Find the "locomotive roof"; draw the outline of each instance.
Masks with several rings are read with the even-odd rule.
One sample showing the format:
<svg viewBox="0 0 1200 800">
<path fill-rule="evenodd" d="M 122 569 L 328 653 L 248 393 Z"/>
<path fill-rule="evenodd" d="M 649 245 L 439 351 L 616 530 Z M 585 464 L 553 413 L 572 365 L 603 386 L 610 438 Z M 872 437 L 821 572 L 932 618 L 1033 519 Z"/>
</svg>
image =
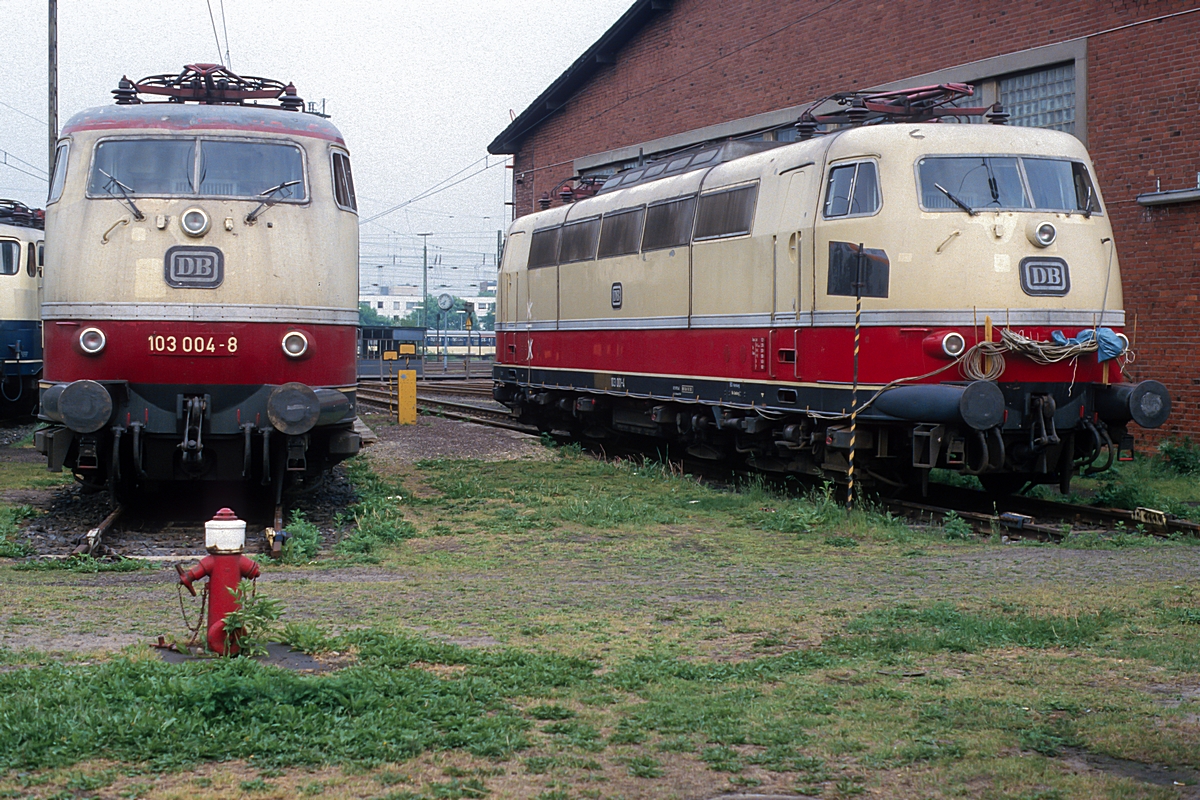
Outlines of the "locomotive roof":
<svg viewBox="0 0 1200 800">
<path fill-rule="evenodd" d="M 748 153 L 727 143 L 695 148 L 704 157 L 701 165 L 645 177 L 646 166 L 617 173 L 597 195 L 523 216 L 514 221 L 512 230 L 531 230 L 609 211 L 689 193 L 732 185 L 787 170 L 806 162 L 820 163 L 867 156 L 906 160 L 925 155 L 952 154 L 991 155 L 1008 154 L 1082 159 L 1087 160 L 1087 150 L 1074 135 L 1053 130 L 1004 125 L 936 123 L 890 123 L 844 128 L 800 142 L 783 144 Z M 625 174 L 632 178 L 627 184 L 617 179 Z"/>
<path fill-rule="evenodd" d="M 169 102 L 103 106 L 86 109 L 72 116 L 65 124 L 60 135 L 64 136 L 83 131 L 111 131 L 150 130 L 199 132 L 216 130 L 283 134 L 316 138 L 345 145 L 340 131 L 326 119 L 312 114 L 281 109 L 273 106 L 184 104 Z"/>
</svg>

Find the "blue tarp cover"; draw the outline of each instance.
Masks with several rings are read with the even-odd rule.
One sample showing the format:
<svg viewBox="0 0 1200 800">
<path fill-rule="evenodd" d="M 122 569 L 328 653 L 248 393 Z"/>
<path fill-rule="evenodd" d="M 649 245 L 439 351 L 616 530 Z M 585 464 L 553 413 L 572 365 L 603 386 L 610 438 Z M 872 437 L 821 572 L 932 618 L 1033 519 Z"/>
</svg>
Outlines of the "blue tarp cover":
<svg viewBox="0 0 1200 800">
<path fill-rule="evenodd" d="M 1102 362 L 1114 358 L 1122 353 L 1125 348 L 1124 343 L 1111 328 L 1101 327 L 1095 331 L 1088 329 L 1080 331 L 1076 336 L 1069 339 L 1059 330 L 1053 331 L 1051 336 L 1054 343 L 1063 346 L 1074 344 L 1082 344 L 1092 341 L 1094 334 L 1098 344 L 1098 361 Z"/>
</svg>

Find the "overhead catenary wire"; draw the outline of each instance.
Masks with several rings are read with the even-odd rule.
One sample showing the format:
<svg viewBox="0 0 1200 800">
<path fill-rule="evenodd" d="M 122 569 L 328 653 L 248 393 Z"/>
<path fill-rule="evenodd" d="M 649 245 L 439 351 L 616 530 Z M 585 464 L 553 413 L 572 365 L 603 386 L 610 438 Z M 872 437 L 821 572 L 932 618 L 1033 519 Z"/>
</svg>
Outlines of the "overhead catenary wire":
<svg viewBox="0 0 1200 800">
<path fill-rule="evenodd" d="M 48 175 L 41 168 L 26 161 L 4 150 L 0 149 L 0 163 L 16 171 L 44 182 L 48 182 Z M 28 170 L 11 163 L 9 159 L 15 161 L 37 172 L 32 172 Z"/>
<path fill-rule="evenodd" d="M 217 51 L 217 61 L 220 62 L 223 60 L 220 42 L 215 22 L 215 18 L 211 6 L 211 0 L 206 0 L 209 15 Z"/>
<path fill-rule="evenodd" d="M 224 6 L 224 0 L 220 0 L 220 9 L 222 20 L 222 27 L 225 38 L 225 66 L 231 70 L 232 70 L 231 60 L 230 56 L 229 39 Z"/>
<path fill-rule="evenodd" d="M 506 159 L 500 159 L 493 162 L 488 161 L 490 157 L 486 156 L 475 161 L 408 200 L 394 206 L 360 221 L 359 226 L 374 222 L 381 218 L 404 208 L 462 183 L 497 166 L 505 163 Z M 453 179 L 482 162 L 484 163 L 484 167 L 457 180 Z"/>
<path fill-rule="evenodd" d="M 43 126 L 47 125 L 46 121 L 38 118 L 6 102 L 0 100 L 0 106 L 3 106 Z"/>
</svg>

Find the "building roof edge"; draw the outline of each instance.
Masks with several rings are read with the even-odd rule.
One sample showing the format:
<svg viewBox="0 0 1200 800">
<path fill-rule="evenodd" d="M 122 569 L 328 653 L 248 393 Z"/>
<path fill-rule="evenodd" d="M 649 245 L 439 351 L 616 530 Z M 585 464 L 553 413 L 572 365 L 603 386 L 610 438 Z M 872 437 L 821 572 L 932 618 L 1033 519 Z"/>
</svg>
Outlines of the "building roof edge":
<svg viewBox="0 0 1200 800">
<path fill-rule="evenodd" d="M 488 152 L 495 155 L 513 154 L 528 135 L 564 106 L 573 95 L 601 68 L 615 63 L 617 52 L 661 12 L 669 10 L 674 0 L 635 0 L 632 6 L 553 82 L 487 146 Z"/>
</svg>

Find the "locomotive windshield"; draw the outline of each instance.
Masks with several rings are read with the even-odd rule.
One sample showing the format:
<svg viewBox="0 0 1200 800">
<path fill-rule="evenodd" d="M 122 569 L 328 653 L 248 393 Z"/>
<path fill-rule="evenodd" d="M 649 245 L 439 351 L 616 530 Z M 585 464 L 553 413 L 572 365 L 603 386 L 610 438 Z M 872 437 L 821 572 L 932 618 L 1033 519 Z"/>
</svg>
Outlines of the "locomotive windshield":
<svg viewBox="0 0 1200 800">
<path fill-rule="evenodd" d="M 921 206 L 927 210 L 956 210 L 964 206 L 972 210 L 1033 210 L 1092 213 L 1100 210 L 1088 171 L 1082 163 L 1061 159 L 1001 156 L 939 157 L 922 158 L 918 163 Z"/>
<path fill-rule="evenodd" d="M 176 195 L 260 199 L 274 188 L 273 198 L 278 201 L 303 201 L 306 197 L 302 154 L 295 145 L 235 140 L 158 139 L 105 140 L 97 144 L 88 189 L 89 196 L 167 196 Z"/>
</svg>

